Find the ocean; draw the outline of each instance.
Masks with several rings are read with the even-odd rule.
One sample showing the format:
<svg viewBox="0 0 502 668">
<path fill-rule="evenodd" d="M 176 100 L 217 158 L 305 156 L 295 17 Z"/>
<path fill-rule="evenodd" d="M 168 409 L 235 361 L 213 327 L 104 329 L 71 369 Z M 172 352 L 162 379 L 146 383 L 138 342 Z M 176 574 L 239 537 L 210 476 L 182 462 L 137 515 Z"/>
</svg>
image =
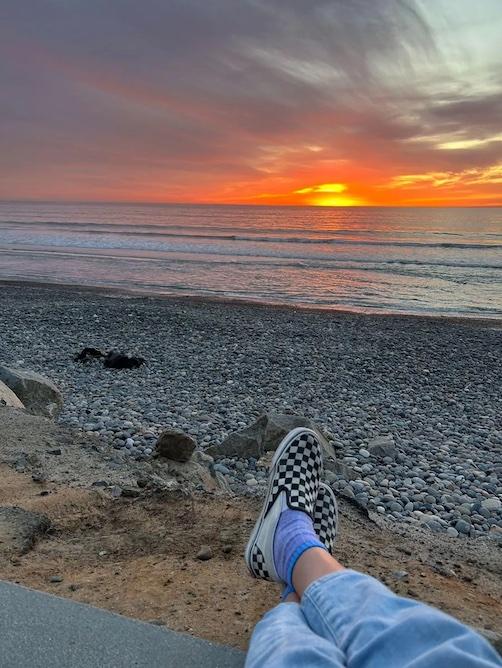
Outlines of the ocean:
<svg viewBox="0 0 502 668">
<path fill-rule="evenodd" d="M 121 288 L 150 294 L 191 295 L 359 311 L 490 318 L 502 318 L 502 208 L 353 208 L 179 205 L 22 203 L 0 202 L 0 280 L 33 281 L 43 283 Z"/>
</svg>

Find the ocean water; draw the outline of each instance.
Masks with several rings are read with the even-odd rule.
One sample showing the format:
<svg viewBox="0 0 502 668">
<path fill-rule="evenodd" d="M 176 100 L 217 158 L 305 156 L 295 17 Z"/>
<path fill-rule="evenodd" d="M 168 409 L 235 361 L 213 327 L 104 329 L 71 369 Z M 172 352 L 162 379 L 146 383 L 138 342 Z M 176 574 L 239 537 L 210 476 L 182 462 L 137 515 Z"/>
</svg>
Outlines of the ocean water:
<svg viewBox="0 0 502 668">
<path fill-rule="evenodd" d="M 115 287 L 152 294 L 193 295 L 243 299 L 269 303 L 294 304 L 369 312 L 386 312 L 496 318 L 502 317 L 502 208 L 333 208 L 165 205 L 14 203 L 0 202 L 0 280 L 11 279 L 75 285 Z"/>
</svg>

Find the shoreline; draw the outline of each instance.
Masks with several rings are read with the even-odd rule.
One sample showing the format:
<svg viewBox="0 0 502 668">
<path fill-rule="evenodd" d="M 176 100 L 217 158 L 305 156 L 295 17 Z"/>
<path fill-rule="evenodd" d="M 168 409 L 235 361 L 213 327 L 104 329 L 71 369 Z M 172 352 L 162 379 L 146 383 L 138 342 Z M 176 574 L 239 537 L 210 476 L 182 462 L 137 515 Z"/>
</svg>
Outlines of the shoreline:
<svg viewBox="0 0 502 668">
<path fill-rule="evenodd" d="M 334 316 L 341 316 L 386 319 L 402 319 L 407 321 L 428 322 L 432 324 L 459 325 L 478 327 L 490 327 L 494 329 L 502 329 L 502 318 L 483 318 L 475 316 L 457 316 L 391 312 L 364 311 L 355 309 L 347 309 L 303 303 L 296 304 L 290 303 L 266 302 L 243 298 L 218 296 L 187 294 L 170 294 L 154 293 L 140 289 L 130 289 L 121 287 L 42 282 L 31 280 L 0 278 L 0 291 L 5 287 L 18 288 L 27 287 L 35 289 L 54 291 L 59 290 L 66 293 L 81 293 L 114 298 L 158 300 L 174 303 L 178 302 L 226 305 L 230 306 L 253 307 L 270 311 L 277 310 L 281 311 L 322 314 L 330 314 Z"/>
</svg>

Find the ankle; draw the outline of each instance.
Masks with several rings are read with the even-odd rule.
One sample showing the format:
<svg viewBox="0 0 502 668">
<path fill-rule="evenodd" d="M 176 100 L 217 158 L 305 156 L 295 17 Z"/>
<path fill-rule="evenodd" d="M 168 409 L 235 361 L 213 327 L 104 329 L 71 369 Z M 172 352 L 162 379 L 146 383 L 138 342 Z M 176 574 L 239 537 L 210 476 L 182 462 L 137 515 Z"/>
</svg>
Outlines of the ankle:
<svg viewBox="0 0 502 668">
<path fill-rule="evenodd" d="M 300 598 L 302 597 L 305 590 L 314 582 L 323 576 L 346 570 L 339 562 L 330 555 L 326 549 L 319 549 L 315 547 L 305 551 L 297 560 L 291 575 L 292 585 Z"/>
<path fill-rule="evenodd" d="M 298 560 L 306 550 L 313 548 L 325 549 L 314 530 L 311 518 L 305 512 L 293 510 L 286 507 L 283 511 L 276 529 L 273 548 L 275 568 L 280 578 L 288 585 L 292 585 L 292 572 Z"/>
</svg>

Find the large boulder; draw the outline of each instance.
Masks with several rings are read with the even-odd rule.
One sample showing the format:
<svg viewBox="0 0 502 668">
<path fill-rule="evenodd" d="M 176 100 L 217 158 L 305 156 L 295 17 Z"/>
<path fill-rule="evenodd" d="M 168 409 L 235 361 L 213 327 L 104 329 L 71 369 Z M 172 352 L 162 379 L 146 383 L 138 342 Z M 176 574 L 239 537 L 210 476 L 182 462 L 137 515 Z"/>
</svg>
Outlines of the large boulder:
<svg viewBox="0 0 502 668">
<path fill-rule="evenodd" d="M 12 390 L 22 402 L 27 410 L 34 415 L 41 415 L 53 419 L 57 417 L 61 411 L 63 406 L 63 398 L 61 393 L 53 382 L 41 375 L 30 371 L 5 367 L 0 365 L 0 380 Z"/>
<path fill-rule="evenodd" d="M 168 428 L 161 433 L 155 445 L 155 455 L 179 462 L 187 462 L 190 458 L 196 446 L 195 440 L 191 437 L 183 432 Z"/>
<path fill-rule="evenodd" d="M 267 413 L 260 417 L 255 423 L 240 431 L 230 434 L 222 443 L 210 447 L 205 451 L 212 456 L 243 457 L 252 457 L 259 458 L 267 451 L 275 450 L 283 438 L 293 429 L 299 427 L 310 428 L 318 433 L 325 453 L 328 457 L 335 458 L 335 453 L 314 423 L 304 416 L 272 413 Z"/>
<path fill-rule="evenodd" d="M 6 385 L 0 380 L 0 405 L 16 408 L 24 408 L 24 405 L 15 393 Z"/>
</svg>

